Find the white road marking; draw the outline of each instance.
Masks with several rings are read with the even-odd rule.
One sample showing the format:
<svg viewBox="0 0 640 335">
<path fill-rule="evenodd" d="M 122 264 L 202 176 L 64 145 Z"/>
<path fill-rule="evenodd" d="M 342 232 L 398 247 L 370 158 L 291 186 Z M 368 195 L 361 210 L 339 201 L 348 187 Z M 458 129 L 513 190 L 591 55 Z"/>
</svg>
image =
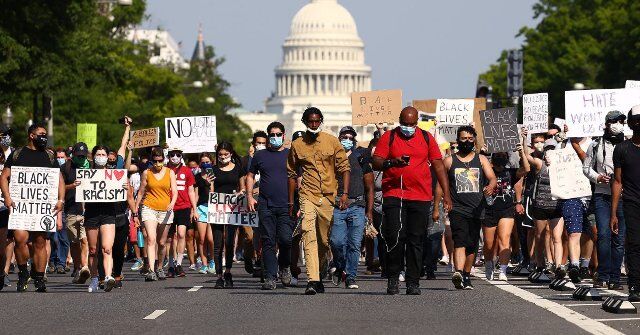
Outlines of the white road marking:
<svg viewBox="0 0 640 335">
<path fill-rule="evenodd" d="M 595 319 L 594 321 L 602 322 L 617 321 L 627 321 L 636 320 L 640 320 L 640 317 L 635 317 L 637 318 L 627 318 L 609 319 Z"/>
<path fill-rule="evenodd" d="M 192 288 L 187 291 L 189 292 L 196 292 L 204 286 L 196 286 L 192 287 Z"/>
<path fill-rule="evenodd" d="M 562 306 L 568 307 L 572 307 L 589 306 L 602 306 L 602 303 L 584 303 L 580 304 L 565 304 Z"/>
<path fill-rule="evenodd" d="M 147 320 L 153 320 L 157 318 L 166 312 L 166 310 L 156 310 L 144 318 L 142 319 Z"/>
<path fill-rule="evenodd" d="M 534 304 L 579 327 L 590 334 L 607 335 L 623 335 L 623 333 L 596 320 L 590 318 L 558 303 L 546 299 L 533 293 L 504 282 L 497 283 L 493 283 L 485 279 L 484 276 L 480 276 L 479 278 L 490 283 L 495 286 L 524 300 Z"/>
</svg>

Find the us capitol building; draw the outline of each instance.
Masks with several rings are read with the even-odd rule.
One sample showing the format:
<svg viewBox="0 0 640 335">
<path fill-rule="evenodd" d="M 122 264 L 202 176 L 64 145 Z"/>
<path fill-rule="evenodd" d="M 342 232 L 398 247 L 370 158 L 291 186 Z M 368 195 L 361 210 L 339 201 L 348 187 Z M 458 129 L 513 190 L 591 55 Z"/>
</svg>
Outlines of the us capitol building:
<svg viewBox="0 0 640 335">
<path fill-rule="evenodd" d="M 282 62 L 275 70 L 275 89 L 265 103 L 265 111 L 251 112 L 244 110 L 230 110 L 254 130 L 264 130 L 271 121 L 280 121 L 285 127 L 289 138 L 294 131 L 306 129 L 300 121 L 303 111 L 310 106 L 318 107 L 323 113 L 325 119 L 323 129 L 336 135 L 340 128 L 352 122 L 350 93 L 371 90 L 371 68 L 365 64 L 364 44 L 359 36 L 354 18 L 337 0 L 312 0 L 293 17 L 289 35 L 284 41 Z M 370 140 L 375 130 L 374 126 L 355 126 L 359 140 Z"/>
</svg>

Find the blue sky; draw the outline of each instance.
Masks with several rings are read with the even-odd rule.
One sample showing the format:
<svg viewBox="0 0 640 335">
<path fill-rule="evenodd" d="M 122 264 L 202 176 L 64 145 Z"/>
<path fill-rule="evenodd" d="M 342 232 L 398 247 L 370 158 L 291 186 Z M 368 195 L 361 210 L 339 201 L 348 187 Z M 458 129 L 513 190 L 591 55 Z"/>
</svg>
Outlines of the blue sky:
<svg viewBox="0 0 640 335">
<path fill-rule="evenodd" d="M 373 68 L 373 89 L 402 89 L 404 100 L 435 98 L 462 98 L 474 95 L 478 75 L 497 59 L 502 49 L 518 47 L 523 41 L 515 36 L 521 27 L 534 25 L 532 6 L 535 0 L 436 1 L 430 0 L 338 0 L 355 18 L 360 36 L 365 42 L 366 63 Z M 148 0 L 149 21 L 143 26 L 153 28 L 160 27 L 169 31 L 176 40 L 183 42 L 182 54 L 190 58 L 196 40 L 198 24 L 202 22 L 206 44 L 215 46 L 217 54 L 228 59 L 220 70 L 231 85 L 230 93 L 248 110 L 262 109 L 266 98 L 274 88 L 274 69 L 281 61 L 281 46 L 288 33 L 291 20 L 297 11 L 310 0 Z"/>
</svg>

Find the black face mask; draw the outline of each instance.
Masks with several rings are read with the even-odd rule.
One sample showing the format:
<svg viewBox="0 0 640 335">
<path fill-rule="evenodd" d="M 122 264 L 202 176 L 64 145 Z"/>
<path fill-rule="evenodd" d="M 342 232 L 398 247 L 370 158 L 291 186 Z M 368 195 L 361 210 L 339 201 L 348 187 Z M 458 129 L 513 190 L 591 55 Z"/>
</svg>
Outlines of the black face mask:
<svg viewBox="0 0 640 335">
<path fill-rule="evenodd" d="M 467 141 L 458 141 L 458 152 L 464 155 L 466 155 L 472 152 L 475 147 L 475 142 Z"/>
<path fill-rule="evenodd" d="M 609 131 L 611 130 L 607 129 L 604 134 L 604 139 L 610 142 L 615 145 L 616 145 L 624 141 L 624 133 L 620 133 L 616 135 L 614 135 Z"/>
<path fill-rule="evenodd" d="M 48 140 L 47 135 L 37 135 L 33 142 L 35 147 L 39 150 L 45 150 L 47 146 L 48 142 Z"/>
</svg>

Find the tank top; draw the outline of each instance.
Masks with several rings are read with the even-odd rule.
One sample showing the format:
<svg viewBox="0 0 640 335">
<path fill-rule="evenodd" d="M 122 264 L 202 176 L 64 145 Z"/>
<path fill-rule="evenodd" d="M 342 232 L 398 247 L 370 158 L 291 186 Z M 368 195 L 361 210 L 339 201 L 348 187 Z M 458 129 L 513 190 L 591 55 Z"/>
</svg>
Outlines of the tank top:
<svg viewBox="0 0 640 335">
<path fill-rule="evenodd" d="M 171 170 L 165 167 L 163 167 L 164 175 L 159 181 L 153 174 L 152 170 L 147 170 L 146 187 L 146 191 L 144 203 L 145 206 L 158 211 L 165 211 L 170 203 L 171 199 L 171 181 L 170 176 Z"/>
<path fill-rule="evenodd" d="M 476 153 L 474 157 L 470 162 L 466 163 L 460 161 L 456 154 L 452 156 L 452 165 L 448 172 L 449 183 L 450 187 L 450 192 L 453 204 L 452 212 L 458 213 L 467 217 L 481 217 L 484 204 L 483 187 L 485 183 L 485 177 L 479 156 Z"/>
<path fill-rule="evenodd" d="M 540 171 L 537 175 L 536 182 L 534 186 L 534 190 L 533 203 L 534 207 L 547 210 L 556 208 L 558 204 L 557 200 L 554 200 L 551 195 L 550 179 L 548 167 L 543 163 Z"/>
</svg>

